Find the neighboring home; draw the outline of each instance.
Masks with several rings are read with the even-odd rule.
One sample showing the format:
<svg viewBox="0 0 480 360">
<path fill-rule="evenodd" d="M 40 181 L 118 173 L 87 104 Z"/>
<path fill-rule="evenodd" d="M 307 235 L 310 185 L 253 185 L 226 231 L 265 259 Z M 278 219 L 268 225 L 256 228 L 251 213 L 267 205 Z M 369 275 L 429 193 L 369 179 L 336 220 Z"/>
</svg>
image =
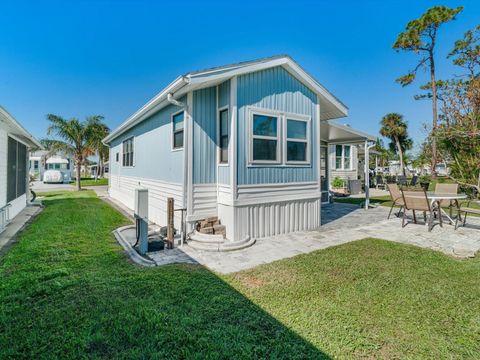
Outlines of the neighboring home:
<svg viewBox="0 0 480 360">
<path fill-rule="evenodd" d="M 110 147 L 109 195 L 132 209 L 134 204 L 134 189 L 140 187 L 149 188 L 149 219 L 160 225 L 166 225 L 166 201 L 169 196 L 175 198 L 175 208 L 186 208 L 186 231 L 191 231 L 199 219 L 217 216 L 226 228 L 227 239 L 240 241 L 249 237 L 257 238 L 303 230 L 320 228 L 321 201 L 328 202 L 328 145 L 346 139 L 357 143 L 365 137 L 339 138 L 348 132 L 337 131 L 337 125 L 328 124 L 327 120 L 347 116 L 347 107 L 288 56 L 275 57 L 187 73 L 175 80 L 104 139 L 104 143 Z M 180 228 L 181 212 L 175 212 L 175 228 Z"/>
<path fill-rule="evenodd" d="M 59 153 L 49 156 L 49 152 L 45 150 L 39 150 L 31 153 L 29 160 L 30 160 L 30 169 L 29 173 L 38 180 L 45 182 L 58 182 L 69 183 L 74 177 L 74 161 L 68 156 Z M 44 176 L 48 170 L 48 177 Z"/>
<path fill-rule="evenodd" d="M 347 125 L 343 125 L 330 121 L 321 125 L 321 137 L 328 145 L 328 156 L 329 160 L 327 166 L 329 177 L 329 184 L 336 177 L 346 181 L 347 185 L 350 180 L 359 180 L 363 181 L 365 178 L 365 174 L 369 172 L 369 168 L 365 166 L 365 145 L 376 141 L 376 137 L 353 128 Z M 369 148 L 369 154 L 375 157 L 375 152 L 373 148 Z"/>
<path fill-rule="evenodd" d="M 4 109 L 0 106 L 0 231 L 2 231 L 7 223 L 17 215 L 27 204 L 29 200 L 28 193 L 29 186 L 28 165 L 29 152 L 37 149 L 41 149 L 41 144 Z"/>
</svg>

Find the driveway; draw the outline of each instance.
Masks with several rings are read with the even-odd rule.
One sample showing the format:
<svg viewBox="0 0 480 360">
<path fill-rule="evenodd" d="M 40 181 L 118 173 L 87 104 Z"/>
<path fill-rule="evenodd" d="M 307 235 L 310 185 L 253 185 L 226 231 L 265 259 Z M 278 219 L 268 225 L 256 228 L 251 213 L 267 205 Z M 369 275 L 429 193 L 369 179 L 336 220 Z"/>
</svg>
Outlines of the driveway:
<svg viewBox="0 0 480 360">
<path fill-rule="evenodd" d="M 62 191 L 70 191 L 74 190 L 74 187 L 69 184 L 49 184 L 51 183 L 46 184 L 41 181 L 34 181 L 32 185 L 32 189 L 37 193 L 41 192 Z"/>
</svg>

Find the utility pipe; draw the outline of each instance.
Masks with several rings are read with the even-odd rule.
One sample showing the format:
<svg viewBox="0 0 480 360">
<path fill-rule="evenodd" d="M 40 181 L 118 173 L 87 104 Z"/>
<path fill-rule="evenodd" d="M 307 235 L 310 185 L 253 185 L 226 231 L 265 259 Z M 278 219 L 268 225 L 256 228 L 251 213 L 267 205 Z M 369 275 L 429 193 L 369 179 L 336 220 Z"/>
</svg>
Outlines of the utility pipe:
<svg viewBox="0 0 480 360">
<path fill-rule="evenodd" d="M 174 105 L 178 106 L 179 107 L 184 107 L 184 103 L 181 102 L 175 99 L 174 98 L 172 93 L 168 93 L 167 97 L 167 101 Z"/>
</svg>

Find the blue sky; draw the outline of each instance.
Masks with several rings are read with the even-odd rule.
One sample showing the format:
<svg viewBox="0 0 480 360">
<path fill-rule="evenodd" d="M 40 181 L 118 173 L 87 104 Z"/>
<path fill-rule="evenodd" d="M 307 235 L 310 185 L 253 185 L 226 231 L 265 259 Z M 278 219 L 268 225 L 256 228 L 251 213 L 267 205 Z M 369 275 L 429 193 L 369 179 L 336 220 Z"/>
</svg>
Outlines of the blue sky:
<svg viewBox="0 0 480 360">
<path fill-rule="evenodd" d="M 349 107 L 350 116 L 339 121 L 367 132 L 378 135 L 380 117 L 389 112 L 401 112 L 409 123 L 411 135 L 417 144 L 424 137 L 423 124 L 431 122 L 430 102 L 412 100 L 419 82 L 404 89 L 393 81 L 415 65 L 415 55 L 397 53 L 390 47 L 408 21 L 419 16 L 432 5 L 466 6 L 457 20 L 441 28 L 437 53 L 438 77 L 445 78 L 459 72 L 445 57 L 455 41 L 467 30 L 480 23 L 480 0 L 454 1 L 372 1 L 185 1 L 106 1 L 80 0 L 76 1 L 11 1 L 2 3 L 0 14 L 0 103 L 38 138 L 45 137 L 48 124 L 44 116 L 48 113 L 81 118 L 94 114 L 104 115 L 109 126 L 115 128 L 177 76 L 192 70 L 285 53 L 290 55 Z M 419 79 L 427 79 L 422 73 Z"/>
</svg>

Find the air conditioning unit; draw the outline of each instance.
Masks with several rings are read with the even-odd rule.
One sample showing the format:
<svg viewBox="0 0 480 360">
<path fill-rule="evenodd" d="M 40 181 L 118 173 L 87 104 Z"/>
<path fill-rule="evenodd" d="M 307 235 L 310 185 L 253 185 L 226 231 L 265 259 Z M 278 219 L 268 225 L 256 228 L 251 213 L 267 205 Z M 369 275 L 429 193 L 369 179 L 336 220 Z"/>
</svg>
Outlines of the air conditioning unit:
<svg viewBox="0 0 480 360">
<path fill-rule="evenodd" d="M 134 190 L 136 191 L 135 192 L 134 215 L 136 218 L 143 219 L 146 221 L 148 220 L 148 189 L 142 188 L 138 188 Z"/>
</svg>

